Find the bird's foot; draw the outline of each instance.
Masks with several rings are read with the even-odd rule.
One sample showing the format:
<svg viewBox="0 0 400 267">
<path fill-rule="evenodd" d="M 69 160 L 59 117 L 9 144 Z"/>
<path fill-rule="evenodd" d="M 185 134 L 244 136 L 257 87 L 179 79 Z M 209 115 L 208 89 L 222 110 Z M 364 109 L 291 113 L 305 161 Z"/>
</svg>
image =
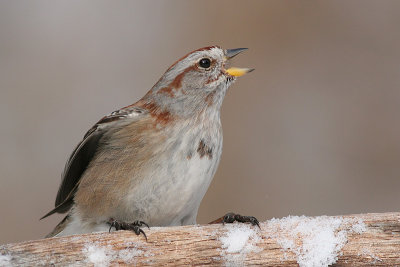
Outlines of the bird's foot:
<svg viewBox="0 0 400 267">
<path fill-rule="evenodd" d="M 223 224 L 228 223 L 232 223 L 236 221 L 242 223 L 250 223 L 259 227 L 260 228 L 259 222 L 255 217 L 251 216 L 243 216 L 239 214 L 231 213 L 227 213 L 227 214 L 211 222 L 210 223 L 210 224 L 223 223 Z"/>
<path fill-rule="evenodd" d="M 123 230 L 128 230 L 133 231 L 136 235 L 140 235 L 140 233 L 142 233 L 147 241 L 147 237 L 145 233 L 141 228 L 142 226 L 146 226 L 149 230 L 150 229 L 147 223 L 146 223 L 142 221 L 135 221 L 132 223 L 128 223 L 119 221 L 112 218 L 108 221 L 109 226 L 110 224 L 109 233 L 113 227 L 114 227 L 116 231 Z"/>
</svg>

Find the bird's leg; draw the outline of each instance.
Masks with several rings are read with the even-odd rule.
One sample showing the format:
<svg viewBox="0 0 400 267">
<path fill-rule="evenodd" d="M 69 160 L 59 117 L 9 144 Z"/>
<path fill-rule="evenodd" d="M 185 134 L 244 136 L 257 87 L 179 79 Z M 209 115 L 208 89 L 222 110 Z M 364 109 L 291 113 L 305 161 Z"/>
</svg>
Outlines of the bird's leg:
<svg viewBox="0 0 400 267">
<path fill-rule="evenodd" d="M 142 221 L 135 221 L 132 223 L 128 223 L 119 221 L 112 218 L 108 221 L 109 226 L 110 224 L 109 233 L 113 227 L 114 227 L 116 231 L 121 230 L 129 230 L 133 231 L 136 235 L 140 235 L 140 233 L 142 233 L 147 241 L 147 237 L 145 233 L 140 227 L 145 226 L 149 229 L 150 229 L 147 223 L 146 223 Z"/>
<path fill-rule="evenodd" d="M 227 213 L 227 214 L 209 223 L 210 224 L 214 224 L 221 223 L 225 224 L 226 223 L 232 223 L 236 221 L 242 223 L 251 223 L 252 225 L 256 225 L 260 228 L 259 222 L 255 217 L 251 216 L 243 216 L 239 214 L 231 213 Z"/>
</svg>

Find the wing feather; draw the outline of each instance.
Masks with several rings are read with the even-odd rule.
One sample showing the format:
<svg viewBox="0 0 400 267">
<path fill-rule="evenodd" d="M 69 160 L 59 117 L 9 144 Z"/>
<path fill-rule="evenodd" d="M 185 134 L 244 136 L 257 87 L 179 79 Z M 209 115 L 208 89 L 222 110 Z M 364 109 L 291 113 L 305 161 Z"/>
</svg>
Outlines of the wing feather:
<svg viewBox="0 0 400 267">
<path fill-rule="evenodd" d="M 104 117 L 91 128 L 85 135 L 83 139 L 74 150 L 66 164 L 65 168 L 62 175 L 62 181 L 58 191 L 55 203 L 55 208 L 40 219 L 42 219 L 56 213 L 64 213 L 69 211 L 73 204 L 73 199 L 79 184 L 80 179 L 95 156 L 97 151 L 101 145 L 101 141 L 104 135 L 113 124 L 117 122 L 121 122 L 124 120 L 130 121 L 130 119 L 146 112 L 144 109 L 133 106 L 129 106 L 113 112 L 107 116 Z"/>
</svg>

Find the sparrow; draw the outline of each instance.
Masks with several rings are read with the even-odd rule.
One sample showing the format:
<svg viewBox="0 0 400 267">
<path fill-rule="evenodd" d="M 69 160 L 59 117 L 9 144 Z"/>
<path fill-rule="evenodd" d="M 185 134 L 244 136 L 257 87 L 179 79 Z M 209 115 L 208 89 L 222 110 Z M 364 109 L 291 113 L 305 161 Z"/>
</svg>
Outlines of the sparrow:
<svg viewBox="0 0 400 267">
<path fill-rule="evenodd" d="M 137 234 L 144 233 L 141 226 L 171 226 L 195 224 L 200 203 L 204 196 L 217 169 L 221 157 L 223 140 L 220 113 L 222 103 L 228 87 L 239 77 L 253 70 L 248 68 L 225 68 L 227 61 L 247 48 L 229 49 L 225 50 L 218 46 L 210 46 L 193 51 L 183 57 L 171 66 L 145 96 L 135 103 L 115 111 L 104 117 L 88 131 L 72 153 L 65 167 L 55 203 L 55 208 L 45 215 L 42 219 L 55 213 L 68 213 L 65 217 L 47 237 L 71 235 L 110 230 L 132 230 Z M 257 218 L 229 213 L 213 222 L 248 222 L 258 226 Z"/>
</svg>

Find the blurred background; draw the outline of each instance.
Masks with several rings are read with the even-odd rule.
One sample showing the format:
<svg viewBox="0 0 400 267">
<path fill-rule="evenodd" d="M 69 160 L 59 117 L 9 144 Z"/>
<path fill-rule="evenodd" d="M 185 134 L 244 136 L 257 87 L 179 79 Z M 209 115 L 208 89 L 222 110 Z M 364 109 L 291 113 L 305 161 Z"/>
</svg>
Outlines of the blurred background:
<svg viewBox="0 0 400 267">
<path fill-rule="evenodd" d="M 65 162 L 86 131 L 105 114 L 136 101 L 148 91 L 170 65 L 190 51 L 208 45 L 219 45 L 225 48 L 250 47 L 248 51 L 235 58 L 235 66 L 256 68 L 254 72 L 241 78 L 230 89 L 223 105 L 224 151 L 219 169 L 201 205 L 198 222 L 206 223 L 231 211 L 255 216 L 262 220 L 290 215 L 338 215 L 354 213 L 399 211 L 400 195 L 400 1 L 119 1 L 0 1 L 0 243 L 42 238 L 64 217 L 56 214 L 39 222 L 40 217 L 52 209 Z"/>
</svg>

